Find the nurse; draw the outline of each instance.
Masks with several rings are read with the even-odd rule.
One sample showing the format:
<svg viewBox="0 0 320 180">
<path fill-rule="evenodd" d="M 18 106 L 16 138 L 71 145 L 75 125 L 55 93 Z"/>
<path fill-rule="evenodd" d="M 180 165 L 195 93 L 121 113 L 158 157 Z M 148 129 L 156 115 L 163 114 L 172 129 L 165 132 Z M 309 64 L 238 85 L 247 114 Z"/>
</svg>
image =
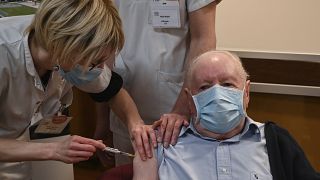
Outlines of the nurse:
<svg viewBox="0 0 320 180">
<path fill-rule="evenodd" d="M 112 71 L 113 61 L 116 52 L 121 50 L 124 42 L 124 37 L 121 27 L 121 21 L 118 14 L 111 1 L 107 0 L 90 0 L 86 1 L 70 0 L 44 0 L 40 6 L 35 16 L 25 16 L 4 18 L 0 18 L 0 134 L 0 179 L 30 179 L 30 166 L 28 161 L 47 160 L 54 160 L 69 163 L 73 163 L 88 159 L 96 150 L 105 148 L 104 144 L 98 141 L 78 136 L 70 136 L 62 141 L 47 143 L 34 143 L 29 141 L 30 128 L 48 118 L 57 116 L 61 110 L 70 105 L 72 100 L 72 87 L 75 86 L 81 90 L 90 93 L 93 99 L 97 101 L 108 101 L 110 106 L 121 118 L 128 125 L 137 124 L 142 122 L 135 105 L 125 90 L 122 89 L 122 78 Z"/>
</svg>

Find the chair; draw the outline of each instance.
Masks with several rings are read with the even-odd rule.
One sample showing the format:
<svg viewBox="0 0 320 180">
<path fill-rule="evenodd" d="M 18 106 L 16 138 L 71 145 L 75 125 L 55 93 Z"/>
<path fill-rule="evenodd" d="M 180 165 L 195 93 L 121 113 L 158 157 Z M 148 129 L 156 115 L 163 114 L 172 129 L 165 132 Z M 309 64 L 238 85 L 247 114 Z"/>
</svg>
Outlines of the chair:
<svg viewBox="0 0 320 180">
<path fill-rule="evenodd" d="M 103 173 L 98 179 L 99 180 L 132 180 L 133 176 L 133 164 L 128 164 L 126 165 L 122 165 L 108 170 Z"/>
</svg>

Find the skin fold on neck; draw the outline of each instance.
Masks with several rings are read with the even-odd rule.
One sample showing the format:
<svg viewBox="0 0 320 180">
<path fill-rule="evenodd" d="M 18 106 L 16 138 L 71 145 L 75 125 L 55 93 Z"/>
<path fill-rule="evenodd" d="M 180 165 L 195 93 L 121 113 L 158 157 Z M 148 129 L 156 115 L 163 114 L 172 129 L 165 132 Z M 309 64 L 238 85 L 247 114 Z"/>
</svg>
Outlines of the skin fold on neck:
<svg viewBox="0 0 320 180">
<path fill-rule="evenodd" d="M 212 132 L 204 128 L 198 123 L 192 122 L 195 124 L 193 124 L 195 128 L 198 132 L 200 134 L 203 136 L 208 137 L 219 140 L 223 140 L 228 139 L 242 132 L 243 129 L 245 124 L 245 119 L 241 120 L 241 121 L 238 126 L 237 126 L 232 130 L 224 134 L 220 134 Z"/>
</svg>

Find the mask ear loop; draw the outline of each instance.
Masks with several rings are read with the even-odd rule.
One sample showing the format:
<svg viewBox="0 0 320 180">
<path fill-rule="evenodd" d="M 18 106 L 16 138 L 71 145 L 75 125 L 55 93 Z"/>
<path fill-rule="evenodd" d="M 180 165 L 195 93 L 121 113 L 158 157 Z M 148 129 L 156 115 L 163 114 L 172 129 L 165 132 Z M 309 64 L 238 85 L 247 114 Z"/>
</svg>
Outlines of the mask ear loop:
<svg viewBox="0 0 320 180">
<path fill-rule="evenodd" d="M 249 81 L 248 77 L 248 75 L 246 81 L 245 79 L 244 87 L 242 91 L 242 101 L 241 99 L 242 103 L 242 109 L 245 116 L 247 116 L 247 114 L 244 108 L 244 99 L 243 101 L 244 97 L 245 95 L 246 97 L 246 90 L 245 92 L 247 83 L 248 79 Z"/>
<path fill-rule="evenodd" d="M 200 122 L 199 111 L 199 106 L 197 102 L 196 97 L 195 99 L 192 95 L 191 97 L 192 97 L 196 112 L 194 116 L 193 115 L 192 120 L 194 120 L 194 124 L 198 124 Z"/>
<path fill-rule="evenodd" d="M 199 119 L 197 114 L 198 114 L 197 108 L 196 108 L 197 106 L 195 102 L 195 100 L 191 92 L 188 88 L 185 88 L 185 90 L 188 96 L 191 96 L 187 98 L 189 99 L 190 98 L 191 98 L 193 103 L 193 105 L 191 105 L 189 100 L 188 99 L 189 106 L 194 106 L 196 112 L 195 113 L 193 112 L 189 112 L 191 113 L 190 122 L 194 121 L 194 123 L 196 123 L 200 121 L 196 119 Z"/>
</svg>

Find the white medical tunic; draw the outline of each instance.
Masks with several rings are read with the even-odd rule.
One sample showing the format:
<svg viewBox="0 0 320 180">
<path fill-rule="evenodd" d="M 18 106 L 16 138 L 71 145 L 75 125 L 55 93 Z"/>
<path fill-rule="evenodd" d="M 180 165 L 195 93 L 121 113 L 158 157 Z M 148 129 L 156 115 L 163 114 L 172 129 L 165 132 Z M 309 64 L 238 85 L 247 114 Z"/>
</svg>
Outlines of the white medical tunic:
<svg viewBox="0 0 320 180">
<path fill-rule="evenodd" d="M 17 17 L 0 18 L 0 108 L 0 138 L 11 139 L 15 139 L 29 141 L 28 127 L 44 117 L 54 115 L 58 110 L 62 104 L 70 105 L 72 100 L 72 85 L 63 79 L 58 72 L 53 71 L 46 87 L 44 87 L 33 63 L 28 44 L 28 34 L 23 33 L 32 20 L 33 16 L 17 16 Z M 0 163 L 0 179 L 8 179 L 12 180 L 21 179 L 30 179 L 30 166 L 25 162 L 18 162 L 16 163 Z M 102 91 L 108 86 L 111 72 L 106 69 L 97 79 L 79 88 L 87 92 L 97 93 Z"/>
<path fill-rule="evenodd" d="M 154 28 L 152 24 L 151 6 L 152 0 L 114 0 L 117 6 L 122 20 L 125 37 L 125 43 L 124 47 L 117 58 L 114 70 L 122 76 L 124 80 L 124 87 L 132 97 L 138 108 L 139 112 L 146 124 L 150 124 L 159 119 L 162 114 L 170 112 L 177 98 L 183 83 L 184 67 L 189 45 L 189 38 L 188 13 L 199 9 L 208 5 L 215 0 L 180 0 L 181 28 Z M 121 135 L 127 135 L 127 130 L 123 125 L 113 114 L 111 117 L 111 122 L 110 126 L 112 131 Z"/>
</svg>

